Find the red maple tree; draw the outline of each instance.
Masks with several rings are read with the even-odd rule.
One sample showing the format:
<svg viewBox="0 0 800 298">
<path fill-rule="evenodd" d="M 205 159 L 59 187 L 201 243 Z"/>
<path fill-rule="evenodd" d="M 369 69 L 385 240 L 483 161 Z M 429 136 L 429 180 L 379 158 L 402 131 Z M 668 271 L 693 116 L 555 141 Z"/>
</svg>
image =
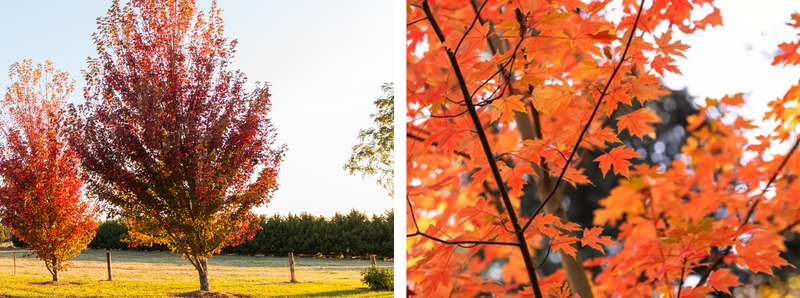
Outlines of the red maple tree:
<svg viewBox="0 0 800 298">
<path fill-rule="evenodd" d="M 94 35 L 99 57 L 90 60 L 86 72 L 85 104 L 72 111 L 75 118 L 69 125 L 70 139 L 89 174 L 89 190 L 108 203 L 129 222 L 132 239 L 138 244 L 161 243 L 182 254 L 198 271 L 201 291 L 209 291 L 207 259 L 227 245 L 236 245 L 253 236 L 258 226 L 251 208 L 267 203 L 277 187 L 277 175 L 285 147 L 273 145 L 275 132 L 267 115 L 271 107 L 267 85 L 256 84 L 255 91 L 245 92 L 245 74 L 227 69 L 234 54 L 235 41 L 229 42 L 223 35 L 223 22 L 214 3 L 206 16 L 196 8 L 193 1 L 183 0 L 167 1 L 135 0 L 122 7 L 116 0 L 106 16 L 98 19 L 100 31 Z"/>
<path fill-rule="evenodd" d="M 96 221 L 100 212 L 82 196 L 83 182 L 79 159 L 62 134 L 61 120 L 64 115 L 63 108 L 73 88 L 73 82 L 68 80 L 68 74 L 54 69 L 51 61 L 34 67 L 31 60 L 26 60 L 21 63 L 13 63 L 9 71 L 12 82 L 2 102 L 2 120 L 0 134 L 3 141 L 0 147 L 0 217 L 18 238 L 24 241 L 38 258 L 44 261 L 55 282 L 59 280 L 58 273 L 71 266 L 68 260 L 78 255 L 94 237 L 97 226 Z"/>
</svg>

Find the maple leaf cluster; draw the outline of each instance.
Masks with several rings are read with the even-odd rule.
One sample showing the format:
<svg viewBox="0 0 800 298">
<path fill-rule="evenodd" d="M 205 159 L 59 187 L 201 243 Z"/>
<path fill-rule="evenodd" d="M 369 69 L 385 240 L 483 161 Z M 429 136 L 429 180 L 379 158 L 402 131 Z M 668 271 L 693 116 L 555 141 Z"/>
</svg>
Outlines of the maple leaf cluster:
<svg viewBox="0 0 800 298">
<path fill-rule="evenodd" d="M 745 102 L 741 94 L 706 100 L 698 116 L 689 117 L 689 136 L 681 151 L 684 157 L 665 167 L 633 164 L 640 155 L 617 137 L 624 133 L 639 139 L 656 138 L 655 126 L 662 118 L 648 107 L 668 92 L 658 78 L 667 72 L 681 74 L 674 62 L 690 47 L 672 36 L 677 31 L 687 34 L 722 24 L 720 11 L 712 1 L 656 0 L 649 5 L 639 2 L 544 0 L 516 1 L 485 0 L 417 1 L 408 1 L 407 24 L 407 251 L 409 288 L 419 295 L 473 297 L 487 292 L 514 296 L 644 297 L 654 294 L 687 297 L 725 291 L 739 284 L 734 270 L 723 267 L 734 264 L 744 271 L 772 273 L 771 268 L 789 265 L 777 253 L 784 248 L 782 232 L 797 231 L 799 201 L 789 193 L 800 190 L 800 179 L 793 179 L 800 163 L 793 146 L 786 154 L 766 153 L 770 145 L 797 139 L 800 92 L 796 84 L 784 97 L 772 101 L 765 119 L 777 122 L 775 131 L 759 137 L 760 145 L 749 144 L 745 135 L 756 126 L 731 111 Z M 566 187 L 593 183 L 582 169 L 597 166 L 604 175 L 612 174 L 624 177 L 595 213 L 594 227 L 581 227 L 567 219 L 562 197 Z M 773 64 L 798 64 L 796 43 L 784 43 Z M 550 254 L 558 254 L 562 269 L 543 277 L 535 271 Z M 613 254 L 584 261 L 577 251 L 578 243 L 604 253 L 613 246 Z M 521 210 L 526 188 L 532 190 L 540 202 L 533 212 Z M 695 287 L 683 284 L 691 273 L 702 278 Z M 619 229 L 619 237 L 602 236 L 603 227 Z M 798 28 L 799 14 L 792 14 L 793 27 Z M 757 157 L 742 159 L 747 150 Z M 600 155 L 593 159 L 587 157 L 592 150 Z M 588 267 L 597 267 L 594 274 L 587 274 Z"/>
</svg>

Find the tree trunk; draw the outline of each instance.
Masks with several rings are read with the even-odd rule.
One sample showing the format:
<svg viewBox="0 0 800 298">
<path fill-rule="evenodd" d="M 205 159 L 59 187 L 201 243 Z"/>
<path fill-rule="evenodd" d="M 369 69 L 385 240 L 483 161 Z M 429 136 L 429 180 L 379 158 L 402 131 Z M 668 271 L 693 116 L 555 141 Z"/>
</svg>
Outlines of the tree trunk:
<svg viewBox="0 0 800 298">
<path fill-rule="evenodd" d="M 593 294 L 591 288 L 585 269 L 582 265 L 583 261 L 579 250 L 574 258 L 561 250 L 558 253 L 569 284 L 573 292 L 578 294 L 584 298 L 592 298 Z M 568 221 L 566 210 L 562 207 L 562 197 L 564 192 L 564 188 L 560 187 L 544 207 L 545 213 L 554 215 L 560 218 L 563 223 Z M 515 112 L 515 118 L 522 140 L 533 140 L 538 138 L 535 125 L 526 114 Z M 544 200 L 555 186 L 555 182 L 548 172 L 536 169 L 539 178 L 534 181 L 540 200 Z M 572 244 L 573 248 L 578 249 L 577 244 Z"/>
<path fill-rule="evenodd" d="M 52 272 L 53 282 L 57 282 L 59 281 L 58 276 L 58 269 L 57 271 L 58 266 L 57 266 L 58 264 L 56 260 L 54 258 L 52 261 Z"/>
<path fill-rule="evenodd" d="M 203 291 L 210 291 L 210 288 L 208 279 L 207 264 L 207 260 L 204 258 L 200 258 L 196 263 L 200 266 L 196 266 L 198 271 L 200 284 L 200 290 Z"/>
</svg>

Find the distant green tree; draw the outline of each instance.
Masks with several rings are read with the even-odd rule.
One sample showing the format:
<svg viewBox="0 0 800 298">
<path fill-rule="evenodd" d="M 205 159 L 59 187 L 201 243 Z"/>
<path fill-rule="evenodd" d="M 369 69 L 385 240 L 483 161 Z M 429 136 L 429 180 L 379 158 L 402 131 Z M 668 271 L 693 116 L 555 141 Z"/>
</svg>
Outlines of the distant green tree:
<svg viewBox="0 0 800 298">
<path fill-rule="evenodd" d="M 383 91 L 386 92 L 386 96 L 375 100 L 374 103 L 379 112 L 370 115 L 376 126 L 368 129 L 361 129 L 358 136 L 360 143 L 354 146 L 350 158 L 343 168 L 353 176 L 357 172 L 361 173 L 362 179 L 369 175 L 373 175 L 377 176 L 377 184 L 389 191 L 389 196 L 393 198 L 394 192 L 393 181 L 394 173 L 393 169 L 394 129 L 394 104 L 393 83 L 384 83 L 382 86 Z"/>
</svg>

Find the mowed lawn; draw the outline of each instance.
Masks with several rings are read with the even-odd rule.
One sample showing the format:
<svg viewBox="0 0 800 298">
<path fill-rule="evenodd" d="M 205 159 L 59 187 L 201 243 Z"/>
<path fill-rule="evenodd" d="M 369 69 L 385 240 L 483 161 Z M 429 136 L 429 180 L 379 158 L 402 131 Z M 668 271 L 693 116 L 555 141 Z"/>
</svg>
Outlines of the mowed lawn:
<svg viewBox="0 0 800 298">
<path fill-rule="evenodd" d="M 70 283 L 66 285 L 44 284 L 52 279 L 43 262 L 34 256 L 22 257 L 28 249 L 0 248 L 0 296 L 15 297 L 173 297 L 178 294 L 200 290 L 197 272 L 192 265 L 182 259 L 180 254 L 159 252 L 142 252 L 91 250 L 84 251 L 71 261 L 75 266 L 59 274 L 60 281 Z M 224 292 L 243 297 L 392 297 L 392 291 L 370 291 L 361 281 L 360 272 L 370 266 L 369 260 L 295 258 L 295 263 L 297 283 L 290 283 L 290 273 L 288 257 L 217 255 L 208 260 L 210 286 L 212 291 Z M 111 252 L 113 281 L 107 281 L 106 252 Z M 377 261 L 379 267 L 393 268 L 393 261 Z M 12 255 L 16 251 L 16 276 L 13 275 L 13 262 Z"/>
</svg>

